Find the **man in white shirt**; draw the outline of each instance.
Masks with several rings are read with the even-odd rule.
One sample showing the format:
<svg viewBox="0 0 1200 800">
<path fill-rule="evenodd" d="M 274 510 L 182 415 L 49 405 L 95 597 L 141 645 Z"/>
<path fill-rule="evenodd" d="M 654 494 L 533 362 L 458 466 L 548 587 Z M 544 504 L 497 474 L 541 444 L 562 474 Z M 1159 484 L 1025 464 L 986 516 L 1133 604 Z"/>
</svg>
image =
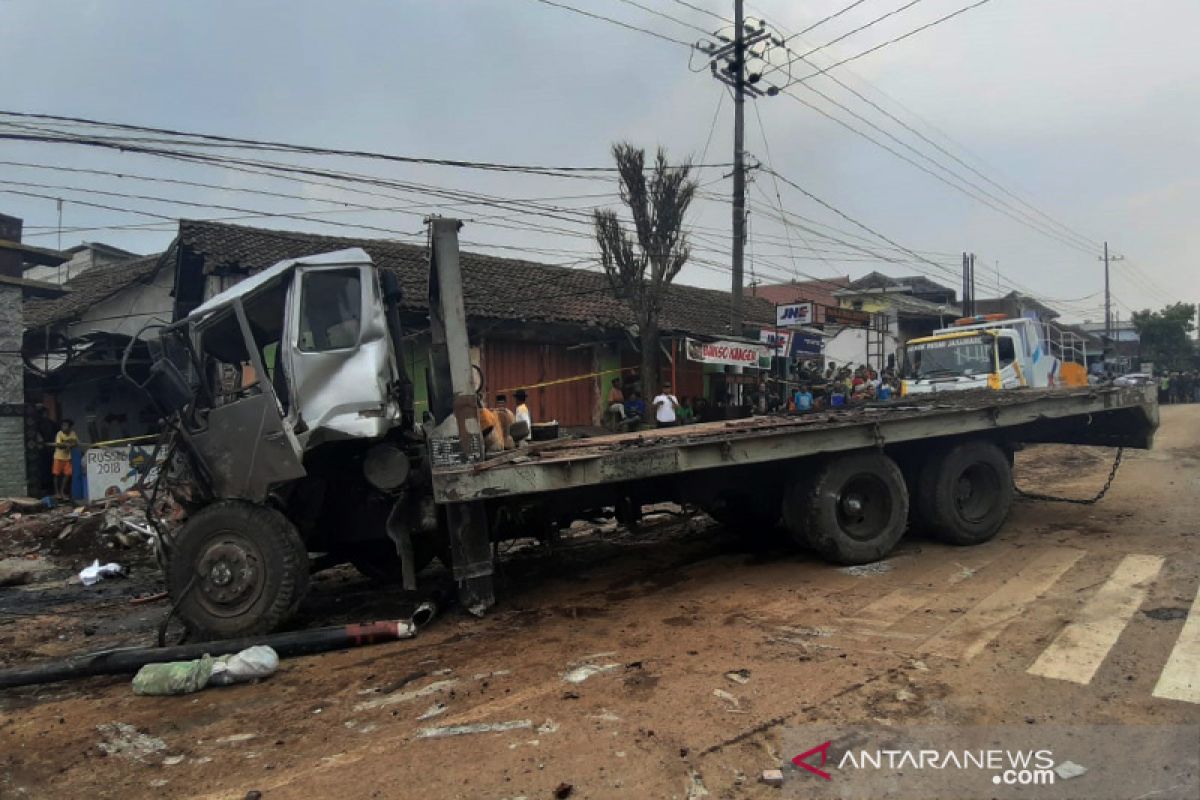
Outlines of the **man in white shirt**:
<svg viewBox="0 0 1200 800">
<path fill-rule="evenodd" d="M 677 399 L 671 392 L 671 384 L 664 383 L 658 395 L 653 399 L 652 404 L 655 410 L 656 420 L 658 428 L 672 427 L 677 425 L 676 409 L 680 407 Z"/>
</svg>

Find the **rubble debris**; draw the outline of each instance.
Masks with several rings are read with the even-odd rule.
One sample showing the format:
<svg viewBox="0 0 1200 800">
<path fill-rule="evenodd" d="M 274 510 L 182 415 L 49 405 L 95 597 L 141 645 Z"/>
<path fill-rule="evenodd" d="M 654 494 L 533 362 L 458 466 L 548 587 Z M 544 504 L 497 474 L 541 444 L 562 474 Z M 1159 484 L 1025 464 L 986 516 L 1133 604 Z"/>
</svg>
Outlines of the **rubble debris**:
<svg viewBox="0 0 1200 800">
<path fill-rule="evenodd" d="M 98 559 L 93 561 L 92 565 L 83 569 L 78 576 L 84 586 L 91 586 L 99 582 L 104 578 L 121 577 L 125 576 L 125 570 L 121 565 L 114 562 L 110 562 L 103 565 L 102 566 Z"/>
<path fill-rule="evenodd" d="M 707 789 L 700 773 L 693 769 L 690 771 L 689 780 L 689 785 L 687 795 L 687 800 L 698 800 L 701 798 L 707 797 L 711 794 Z"/>
<path fill-rule="evenodd" d="M 742 685 L 749 683 L 751 673 L 749 669 L 741 668 L 743 669 L 733 670 L 725 673 L 725 677 L 732 682 Z"/>
<path fill-rule="evenodd" d="M 101 752 L 108 755 L 144 762 L 150 759 L 158 763 L 167 749 L 166 743 L 160 738 L 150 736 L 139 731 L 131 725 L 120 722 L 98 724 L 96 728 L 105 738 L 97 745 Z"/>
<path fill-rule="evenodd" d="M 521 729 L 533 729 L 532 721 L 527 719 L 495 723 L 482 723 L 441 727 L 423 728 L 418 731 L 417 738 L 442 738 L 468 734 L 511 731 Z"/>
<path fill-rule="evenodd" d="M 418 721 L 426 720 L 443 714 L 449 707 L 444 703 L 434 702 L 427 710 L 417 717 Z"/>
<path fill-rule="evenodd" d="M 404 691 L 397 691 L 381 697 L 361 702 L 354 706 L 354 711 L 364 711 L 388 706 L 428 696 L 458 685 L 458 679 L 451 678 L 435 681 L 419 689 Z"/>
<path fill-rule="evenodd" d="M 582 683 L 595 675 L 617 669 L 621 665 L 616 663 L 609 663 L 600 665 L 590 664 L 584 664 L 569 671 L 563 676 L 563 680 L 569 683 L 578 684 Z"/>
<path fill-rule="evenodd" d="M 731 708 L 735 709 L 740 706 L 740 702 L 738 698 L 725 690 L 719 689 L 714 689 L 713 695 L 729 703 Z"/>
<path fill-rule="evenodd" d="M 841 573 L 857 577 L 863 577 L 884 574 L 891 571 L 893 568 L 889 562 L 884 561 L 874 562 L 875 563 L 849 566 L 838 569 Z"/>
<path fill-rule="evenodd" d="M 762 771 L 760 781 L 765 784 L 774 787 L 781 787 L 784 781 L 783 772 L 778 769 L 768 769 Z"/>
<path fill-rule="evenodd" d="M 1054 771 L 1057 776 L 1065 781 L 1085 774 L 1088 770 L 1087 768 L 1074 762 L 1068 760 L 1061 763 L 1054 767 Z"/>
</svg>

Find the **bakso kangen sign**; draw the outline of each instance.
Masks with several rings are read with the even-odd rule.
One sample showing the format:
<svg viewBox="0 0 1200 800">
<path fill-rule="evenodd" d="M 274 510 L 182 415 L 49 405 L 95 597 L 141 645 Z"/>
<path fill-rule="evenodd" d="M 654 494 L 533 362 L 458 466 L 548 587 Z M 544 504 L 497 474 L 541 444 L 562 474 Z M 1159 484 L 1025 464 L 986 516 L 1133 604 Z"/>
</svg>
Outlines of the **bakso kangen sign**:
<svg viewBox="0 0 1200 800">
<path fill-rule="evenodd" d="M 770 364 L 770 352 L 765 346 L 726 341 L 703 342 L 686 339 L 686 351 L 688 359 L 697 362 L 735 366 L 759 367 L 761 361 Z"/>
</svg>

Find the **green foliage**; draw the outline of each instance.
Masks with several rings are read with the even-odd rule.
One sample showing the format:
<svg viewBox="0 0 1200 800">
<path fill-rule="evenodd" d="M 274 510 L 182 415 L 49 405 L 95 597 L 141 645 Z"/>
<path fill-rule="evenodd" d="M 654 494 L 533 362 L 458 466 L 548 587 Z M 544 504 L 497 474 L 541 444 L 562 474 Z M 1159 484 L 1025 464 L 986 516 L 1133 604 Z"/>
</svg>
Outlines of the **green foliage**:
<svg viewBox="0 0 1200 800">
<path fill-rule="evenodd" d="M 1154 362 L 1156 368 L 1178 370 L 1194 368 L 1197 356 L 1195 347 L 1188 335 L 1195 329 L 1196 305 L 1177 302 L 1158 311 L 1145 310 L 1134 312 L 1132 319 L 1141 341 L 1141 359 Z"/>
</svg>

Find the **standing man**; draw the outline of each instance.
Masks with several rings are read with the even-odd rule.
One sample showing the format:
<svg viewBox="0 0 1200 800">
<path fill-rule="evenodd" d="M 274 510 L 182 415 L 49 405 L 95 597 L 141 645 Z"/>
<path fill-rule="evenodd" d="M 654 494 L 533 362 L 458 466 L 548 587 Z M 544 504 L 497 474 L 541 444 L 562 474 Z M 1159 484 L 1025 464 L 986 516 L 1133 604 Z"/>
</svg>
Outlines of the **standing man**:
<svg viewBox="0 0 1200 800">
<path fill-rule="evenodd" d="M 518 404 L 515 410 L 515 418 L 517 422 L 525 421 L 531 431 L 533 422 L 531 416 L 527 403 L 527 392 L 523 389 L 519 389 L 513 394 Z"/>
<path fill-rule="evenodd" d="M 72 449 L 79 444 L 79 439 L 73 428 L 73 420 L 66 418 L 62 420 L 60 429 L 55 438 L 52 469 L 52 474 L 54 482 L 55 498 L 62 500 L 71 500 L 70 486 L 73 472 L 72 461 Z"/>
<path fill-rule="evenodd" d="M 677 425 L 677 418 L 676 411 L 679 407 L 678 399 L 671 393 L 671 386 L 669 382 L 663 384 L 659 394 L 653 399 L 652 404 L 655 409 L 657 428 L 673 427 Z"/>
<path fill-rule="evenodd" d="M 626 419 L 625 406 L 625 398 L 624 393 L 621 387 L 621 381 L 620 377 L 614 377 L 611 382 L 611 387 L 609 391 L 607 400 L 608 404 L 608 413 L 615 424 L 618 424 Z"/>
</svg>

